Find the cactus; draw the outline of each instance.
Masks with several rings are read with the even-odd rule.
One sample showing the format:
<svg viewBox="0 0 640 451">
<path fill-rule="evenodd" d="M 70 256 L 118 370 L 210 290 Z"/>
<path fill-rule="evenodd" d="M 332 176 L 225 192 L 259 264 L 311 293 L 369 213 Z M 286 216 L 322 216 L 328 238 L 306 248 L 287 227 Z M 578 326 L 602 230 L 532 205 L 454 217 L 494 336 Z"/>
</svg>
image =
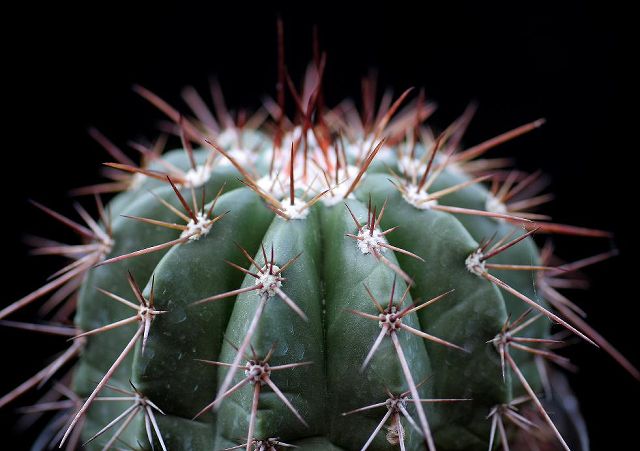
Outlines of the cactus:
<svg viewBox="0 0 640 451">
<path fill-rule="evenodd" d="M 558 224 L 530 210 L 549 200 L 540 176 L 512 170 L 504 160 L 484 157 L 490 149 L 542 126 L 540 119 L 463 150 L 459 143 L 474 112 L 473 106 L 440 134 L 423 125 L 434 109 L 421 92 L 411 103 L 409 89 L 394 101 L 386 95 L 377 110 L 371 81 L 366 81 L 361 114 L 349 102 L 328 110 L 320 96 L 324 59 L 312 63 L 300 93 L 289 79 L 289 90 L 297 107 L 295 121 L 284 116 L 284 70 L 281 66 L 277 101 L 266 101 L 269 122 L 262 113 L 236 119 L 227 111 L 218 86 L 214 87 L 215 116 L 192 88 L 185 91 L 185 100 L 196 116 L 189 120 L 144 87 L 135 89 L 169 117 L 182 148 L 163 153 L 164 137 L 151 146 L 135 145 L 143 157 L 139 166 L 96 130 L 91 133 L 117 162 L 107 163 L 114 181 L 76 190 L 76 194 L 121 191 L 105 207 L 97 196 L 98 220 L 78 205 L 79 223 L 36 203 L 41 210 L 80 234 L 81 244 L 39 243 L 38 253 L 66 256 L 72 260 L 44 286 L 0 311 L 2 325 L 72 337 L 69 348 L 48 366 L 0 400 L 2 406 L 29 389 L 57 380 L 34 411 L 56 410 L 56 416 L 34 447 L 41 450 L 49 440 L 73 450 L 82 442 L 89 449 L 217 450 L 221 449 L 276 450 L 295 446 L 308 450 L 468 450 L 505 449 L 523 437 L 571 449 L 543 404 L 557 376 L 548 364 L 571 365 L 553 350 L 563 337 L 552 335 L 551 324 L 607 351 L 637 379 L 638 370 L 583 321 L 579 308 L 558 292 L 580 268 L 615 255 L 614 250 L 575 262 L 557 265 L 550 245 L 538 249 L 533 234 L 560 233 L 591 237 L 609 237 L 603 231 Z M 48 321 L 30 325 L 3 318 L 50 294 L 41 311 Z M 55 375 L 77 358 L 71 373 Z"/>
</svg>

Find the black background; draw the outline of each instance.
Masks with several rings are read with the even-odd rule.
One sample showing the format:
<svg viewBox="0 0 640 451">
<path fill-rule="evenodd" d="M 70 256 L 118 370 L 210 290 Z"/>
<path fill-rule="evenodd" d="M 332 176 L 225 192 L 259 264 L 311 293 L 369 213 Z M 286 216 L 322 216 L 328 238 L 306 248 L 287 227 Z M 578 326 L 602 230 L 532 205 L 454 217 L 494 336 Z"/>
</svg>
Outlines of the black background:
<svg viewBox="0 0 640 451">
<path fill-rule="evenodd" d="M 206 91 L 208 76 L 217 74 L 230 104 L 256 108 L 263 93 L 273 94 L 276 75 L 275 19 L 280 11 L 285 23 L 287 65 L 294 79 L 299 80 L 311 55 L 311 27 L 318 23 L 322 48 L 329 54 L 325 84 L 328 101 L 334 104 L 345 96 L 359 96 L 359 80 L 372 66 L 379 69 L 380 87 L 393 86 L 397 93 L 410 86 L 424 86 L 429 97 L 440 105 L 432 123 L 441 129 L 475 99 L 481 106 L 465 141 L 472 144 L 541 116 L 549 122 L 541 129 L 500 148 L 493 155 L 514 155 L 521 169 L 543 169 L 554 180 L 550 188 L 558 197 L 546 210 L 557 221 L 613 230 L 615 241 L 574 238 L 555 238 L 560 255 L 571 260 L 617 247 L 622 255 L 587 271 L 594 284 L 590 291 L 573 296 L 590 314 L 590 323 L 613 341 L 635 364 L 640 364 L 637 349 L 638 294 L 633 280 L 638 265 L 635 223 L 637 180 L 635 165 L 637 113 L 631 97 L 637 91 L 625 79 L 638 52 L 627 47 L 630 37 L 624 24 L 629 11 L 571 1 L 550 3 L 519 2 L 519 6 L 480 2 L 440 2 L 354 6 L 308 3 L 302 11 L 283 6 L 256 8 L 243 2 L 233 9 L 187 3 L 133 10 L 93 1 L 90 9 L 81 6 L 48 8 L 27 4 L 3 16 L 2 47 L 2 147 L 3 305 L 38 287 L 59 262 L 29 256 L 22 240 L 26 233 L 67 238 L 66 232 L 27 204 L 31 197 L 65 213 L 71 212 L 68 189 L 96 181 L 99 164 L 108 158 L 86 134 L 87 127 L 94 124 L 118 144 L 142 136 L 153 138 L 160 114 L 130 91 L 134 82 L 154 90 L 173 104 L 181 105 L 178 91 L 188 83 Z M 581 372 L 570 376 L 589 426 L 594 450 L 627 449 L 636 433 L 640 387 L 603 353 L 580 344 L 567 351 Z M 41 367 L 45 357 L 64 347 L 64 339 L 39 339 L 0 329 L 2 356 L 0 392 L 4 393 Z M 12 406 L 2 412 L 2 449 L 25 449 L 34 432 L 16 436 L 11 427 Z"/>
</svg>

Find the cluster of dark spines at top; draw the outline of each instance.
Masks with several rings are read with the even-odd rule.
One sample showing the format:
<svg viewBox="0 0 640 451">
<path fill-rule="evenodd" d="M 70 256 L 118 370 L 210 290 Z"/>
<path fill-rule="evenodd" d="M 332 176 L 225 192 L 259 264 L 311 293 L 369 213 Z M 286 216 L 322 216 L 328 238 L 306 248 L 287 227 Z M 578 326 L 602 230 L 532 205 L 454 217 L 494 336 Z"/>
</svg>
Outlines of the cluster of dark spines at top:
<svg viewBox="0 0 640 451">
<path fill-rule="evenodd" d="M 405 448 L 406 435 L 402 417 L 431 450 L 436 448 L 422 403 L 468 401 L 464 399 L 423 398 L 410 368 L 397 335 L 403 332 L 464 352 L 464 348 L 407 324 L 403 320 L 444 297 L 446 292 L 424 303 L 403 305 L 414 280 L 395 260 L 384 255 L 388 250 L 422 262 L 425 257 L 389 243 L 385 238 L 396 226 L 381 230 L 386 198 L 379 212 L 370 199 L 365 220 L 357 218 L 348 203 L 378 156 L 401 197 L 416 209 L 491 218 L 523 226 L 529 232 L 488 238 L 459 265 L 527 304 L 528 309 L 514 321 L 508 319 L 488 344 L 496 348 L 504 378 L 514 377 L 524 389 L 524 395 L 494 407 L 489 413 L 491 448 L 496 440 L 508 447 L 507 423 L 533 434 L 541 426 L 518 412 L 518 406 L 529 402 L 564 447 L 568 448 L 510 351 L 517 350 L 567 366 L 568 362 L 550 350 L 560 340 L 517 335 L 545 316 L 586 340 L 598 344 L 638 379 L 638 370 L 583 320 L 583 312 L 557 290 L 581 285 L 583 279 L 574 276 L 582 268 L 614 255 L 613 251 L 573 263 L 555 265 L 550 247 L 544 247 L 540 265 L 526 265 L 488 262 L 537 231 L 592 236 L 609 236 L 606 232 L 551 223 L 547 217 L 528 210 L 550 200 L 537 173 L 529 175 L 506 169 L 509 161 L 477 159 L 493 147 L 542 125 L 538 120 L 464 151 L 458 150 L 461 137 L 473 113 L 473 107 L 436 138 L 421 124 L 434 111 L 421 94 L 410 107 L 399 110 L 409 91 L 394 102 L 386 94 L 379 110 L 375 112 L 375 90 L 370 79 L 363 84 L 364 103 L 361 116 L 348 102 L 330 110 L 322 103 L 321 83 L 325 57 L 318 57 L 307 73 L 303 91 L 298 93 L 291 79 L 286 79 L 298 110 L 293 123 L 284 115 L 283 88 L 278 90 L 278 102 L 265 101 L 265 109 L 272 117 L 272 138 L 254 136 L 267 116 L 261 112 L 248 119 L 244 114 L 233 115 L 225 108 L 220 89 L 214 84 L 213 94 L 217 115 L 210 114 L 195 91 L 187 88 L 183 95 L 197 117 L 190 121 L 148 90 L 136 90 L 167 114 L 173 123 L 164 125 L 165 132 L 180 135 L 186 158 L 174 153 L 163 158 L 164 137 L 152 145 L 132 144 L 143 155 L 140 167 L 97 131 L 91 133 L 117 162 L 107 164 L 110 182 L 76 190 L 78 194 L 94 193 L 100 220 L 94 220 L 81 206 L 76 207 L 84 225 L 37 204 L 43 211 L 79 234 L 84 242 L 71 245 L 35 238 L 36 254 L 64 256 L 73 262 L 54 274 L 46 285 L 0 311 L 3 325 L 74 338 L 69 348 L 42 370 L 0 400 L 1 407 L 27 391 L 54 382 L 39 404 L 24 410 L 31 415 L 53 410 L 65 410 L 50 439 L 73 449 L 80 441 L 81 424 L 90 405 L 126 405 L 125 409 L 89 437 L 91 442 L 111 429 L 116 430 L 103 447 L 123 445 L 126 429 L 141 416 L 148 441 L 166 447 L 156 413 L 165 413 L 134 384 L 133 391 L 108 383 L 123 363 L 130 359 L 138 342 L 143 357 L 154 319 L 168 311 L 155 309 L 153 269 L 143 277 L 151 281 L 145 294 L 131 274 L 121 277 L 134 295 L 135 302 L 98 285 L 98 292 L 137 313 L 124 319 L 91 318 L 99 326 L 81 330 L 68 325 L 77 305 L 77 290 L 93 290 L 84 283 L 94 267 L 129 259 L 133 262 L 158 252 L 149 265 L 153 268 L 168 249 L 204 238 L 227 212 L 213 213 L 224 190 L 246 185 L 286 222 L 305 218 L 312 206 L 325 198 L 344 203 L 356 229 L 347 235 L 362 254 L 369 254 L 394 274 L 388 304 L 383 305 L 366 285 L 361 289 L 376 309 L 372 313 L 352 309 L 352 315 L 377 322 L 380 330 L 362 364 L 363 371 L 385 339 L 391 341 L 407 390 L 396 394 L 387 390 L 387 400 L 356 409 L 346 415 L 384 406 L 387 411 L 364 444 L 365 450 L 387 423 L 387 442 Z M 204 304 L 249 293 L 258 293 L 259 302 L 237 344 L 227 342 L 235 351 L 230 362 L 200 358 L 201 363 L 228 368 L 214 400 L 197 415 L 221 405 L 223 399 L 247 385 L 253 386 L 245 444 L 227 448 L 266 449 L 292 446 L 271 437 L 254 437 L 261 391 L 266 385 L 304 427 L 308 423 L 270 377 L 271 372 L 311 365 L 308 361 L 269 365 L 275 345 L 261 358 L 251 343 L 270 299 L 276 297 L 304 321 L 308 315 L 286 292 L 286 270 L 295 267 L 299 252 L 278 267 L 272 246 L 269 253 L 261 244 L 262 265 L 242 246 L 239 252 L 251 262 L 248 269 L 233 261 L 225 262 L 255 283 L 241 288 L 211 294 L 192 304 Z M 122 328 L 126 346 L 116 352 L 93 390 L 79 397 L 70 389 L 71 373 L 62 373 L 87 345 L 86 337 Z M 536 271 L 538 285 L 559 316 L 489 272 L 494 271 Z M 148 238 L 172 237 L 161 243 L 121 243 L 114 236 L 114 222 L 133 219 L 143 226 L 159 226 L 167 232 Z M 445 200 L 474 185 L 491 180 L 490 195 L 482 207 L 449 205 Z M 48 295 L 39 313 L 45 321 L 34 324 L 3 320 L 7 316 Z M 164 213 L 158 217 L 129 214 L 112 221 L 111 214 L 129 212 L 128 204 L 148 204 L 153 201 Z M 106 210 L 96 194 L 124 190 Z M 460 172 L 471 177 L 438 188 L 438 180 Z M 396 275 L 407 284 L 400 299 L 395 299 Z M 395 170 L 380 154 L 395 147 Z M 231 386 L 237 370 L 244 370 L 245 378 Z M 206 146 L 207 151 L 195 152 L 190 142 Z M 108 389 L 119 396 L 98 396 Z M 417 421 L 406 407 L 415 406 Z M 131 337 L 128 325 L 137 324 Z M 77 324 L 83 324 L 83 311 Z"/>
</svg>

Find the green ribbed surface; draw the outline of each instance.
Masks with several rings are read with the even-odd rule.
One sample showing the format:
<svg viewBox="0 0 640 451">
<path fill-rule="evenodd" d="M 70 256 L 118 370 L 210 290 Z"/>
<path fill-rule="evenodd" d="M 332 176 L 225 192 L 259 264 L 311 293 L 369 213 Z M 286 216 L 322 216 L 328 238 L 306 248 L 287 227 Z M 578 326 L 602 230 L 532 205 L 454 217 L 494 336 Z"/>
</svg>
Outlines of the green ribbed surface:
<svg viewBox="0 0 640 451">
<path fill-rule="evenodd" d="M 257 437 L 276 437 L 309 450 L 357 450 L 363 445 L 386 411 L 382 408 L 343 418 L 342 412 L 386 400 L 385 388 L 397 393 L 408 389 L 392 343 L 386 338 L 364 373 L 358 370 L 380 329 L 376 323 L 349 313 L 346 308 L 376 313 L 363 287 L 364 282 L 381 302 L 389 297 L 395 274 L 389 267 L 360 252 L 355 242 L 344 234 L 358 232 L 343 203 L 328 207 L 318 202 L 305 219 L 288 221 L 274 215 L 257 195 L 240 184 L 234 169 L 217 169 L 206 186 L 209 200 L 225 182 L 226 186 L 214 213 L 230 212 L 203 238 L 160 252 L 93 269 L 82 287 L 76 322 L 84 331 L 130 316 L 131 311 L 94 290 L 99 287 L 132 299 L 124 274 L 129 269 L 142 286 L 155 274 L 156 308 L 169 311 L 155 319 L 144 356 L 139 348 L 122 365 L 111 383 L 127 388 L 130 381 L 168 415 L 157 417 L 169 450 L 216 450 L 240 444 L 247 431 L 252 392 L 249 385 L 228 398 L 216 414 L 209 413 L 192 422 L 191 418 L 214 398 L 227 369 L 204 365 L 194 359 L 232 361 L 236 351 L 225 341 L 240 343 L 259 301 L 255 291 L 210 304 L 189 307 L 196 300 L 253 284 L 255 280 L 224 263 L 224 259 L 249 268 L 234 242 L 243 246 L 261 262 L 260 242 L 274 249 L 278 266 L 302 251 L 301 258 L 284 273 L 283 289 L 310 318 L 306 323 L 276 297 L 269 300 L 252 343 L 263 354 L 276 342 L 272 365 L 313 360 L 314 364 L 271 374 L 273 379 L 309 424 L 306 429 L 267 387 L 261 393 L 256 430 Z M 384 174 L 369 173 L 348 203 L 360 222 L 366 223 L 368 196 L 379 207 L 388 200 L 382 228 L 400 227 L 387 236 L 390 243 L 423 257 L 424 262 L 388 250 L 384 255 L 416 281 L 406 302 L 424 301 L 455 288 L 454 292 L 434 305 L 404 319 L 404 323 L 465 347 L 467 353 L 437 345 L 402 331 L 399 336 L 415 381 L 430 380 L 419 388 L 422 397 L 473 398 L 473 402 L 425 406 L 439 450 L 486 450 L 490 423 L 485 419 L 490 409 L 520 393 L 519 383 L 502 379 L 498 354 L 487 342 L 498 333 L 509 312 L 516 317 L 525 310 L 523 303 L 467 271 L 463 262 L 483 238 L 508 234 L 514 227 L 497 220 L 415 209 L 403 200 Z M 135 332 L 136 324 L 90 337 L 75 376 L 77 393 L 87 396 Z M 121 194 L 111 202 L 120 213 L 174 222 L 174 215 L 146 192 L 147 188 L 178 207 L 178 202 L 170 187 L 152 181 L 147 187 Z M 179 232 L 118 217 L 114 223 L 114 256 L 177 238 Z M 96 402 L 89 412 L 83 435 L 86 439 L 120 413 L 127 405 Z M 476 185 L 442 199 L 442 203 L 471 208 L 483 208 L 488 191 Z M 537 264 L 538 256 L 534 242 L 528 238 L 494 260 L 516 264 Z M 494 273 L 518 290 L 536 300 L 531 271 Z M 143 422 L 137 422 L 121 437 L 125 443 L 148 446 Z M 528 354 L 513 353 L 535 388 L 538 380 Z M 407 423 L 407 450 L 426 449 L 422 440 Z M 436 190 L 460 182 L 461 176 L 445 172 L 439 179 Z M 371 446 L 372 450 L 395 449 L 380 432 Z M 526 332 L 544 336 L 550 323 L 541 320 Z M 171 153 L 173 163 L 186 168 L 186 158 Z M 98 450 L 108 436 L 87 446 Z M 404 291 L 404 282 L 398 277 L 396 292 Z"/>
</svg>

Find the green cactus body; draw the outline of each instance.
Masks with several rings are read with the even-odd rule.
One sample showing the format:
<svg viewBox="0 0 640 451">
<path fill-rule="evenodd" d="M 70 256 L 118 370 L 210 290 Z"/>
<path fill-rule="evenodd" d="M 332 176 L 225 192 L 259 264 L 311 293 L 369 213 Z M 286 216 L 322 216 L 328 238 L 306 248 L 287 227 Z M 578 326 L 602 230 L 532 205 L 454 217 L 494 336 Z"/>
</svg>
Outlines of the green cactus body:
<svg viewBox="0 0 640 451">
<path fill-rule="evenodd" d="M 0 409 L 30 390 L 39 391 L 37 404 L 21 409 L 29 417 L 21 425 L 48 423 L 36 439 L 31 451 L 65 450 L 276 451 L 294 448 L 310 451 L 525 451 L 589 451 L 587 431 L 565 376 L 551 364 L 571 369 L 568 359 L 555 352 L 567 335 L 597 345 L 639 381 L 640 371 L 585 321 L 586 314 L 563 294 L 564 288 L 585 288 L 580 269 L 616 255 L 615 249 L 568 263 L 554 255 L 552 243 L 536 246 L 535 231 L 611 239 L 608 232 L 556 223 L 535 209 L 551 199 L 540 173 L 526 174 L 513 168 L 510 160 L 488 157 L 488 150 L 540 127 L 545 120 L 536 120 L 466 149 L 460 144 L 476 109 L 473 104 L 439 134 L 424 123 L 436 109 L 421 91 L 412 99 L 411 88 L 394 100 L 389 91 L 377 102 L 375 77 L 363 79 L 361 111 L 348 99 L 330 108 L 322 86 L 326 61 L 314 32 L 314 57 L 298 90 L 285 68 L 283 23 L 278 19 L 278 80 L 275 99 L 266 98 L 254 115 L 227 109 L 217 81 L 210 86 L 215 115 L 192 87 L 181 92 L 192 116 L 184 115 L 147 89 L 135 85 L 133 90 L 170 119 L 162 129 L 180 139 L 181 147 L 164 152 L 165 134 L 151 145 L 132 143 L 141 156 L 139 165 L 94 128 L 89 133 L 117 161 L 105 163 L 108 181 L 74 190 L 75 195 L 96 194 L 97 220 L 76 203 L 77 221 L 35 203 L 37 207 L 81 236 L 78 244 L 34 238 L 35 253 L 70 259 L 38 289 L 0 309 L 0 326 L 69 338 L 69 346 L 43 368 L 0 399 Z M 41 303 L 33 323 L 13 319 L 15 312 Z M 105 206 L 99 195 L 118 192 Z"/>
<path fill-rule="evenodd" d="M 92 269 L 83 283 L 75 324 L 85 332 L 132 316 L 131 308 L 108 298 L 99 288 L 136 303 L 126 277 L 128 270 L 136 281 L 147 281 L 144 298 L 154 297 L 154 309 L 164 312 L 153 319 L 143 353 L 140 339 L 110 380 L 109 385 L 130 389 L 130 384 L 164 413 L 154 415 L 167 450 L 218 450 L 239 445 L 251 427 L 254 439 L 274 438 L 310 450 L 358 450 L 367 442 L 387 411 L 390 415 L 368 449 L 397 449 L 399 433 L 406 449 L 419 450 L 428 448 L 421 434 L 422 417 L 414 402 L 402 401 L 415 426 L 385 407 L 341 415 L 360 407 L 385 402 L 389 393 L 412 398 L 411 385 L 423 399 L 456 398 L 452 403 L 421 403 L 438 450 L 486 450 L 492 424 L 486 417 L 494 406 L 506 404 L 523 392 L 520 384 L 508 371 L 503 381 L 499 354 L 490 342 L 501 330 L 509 313 L 515 318 L 526 311 L 528 305 L 467 268 L 466 260 L 488 237 L 523 234 L 518 222 L 418 208 L 407 201 L 388 179 L 387 169 L 395 160 L 386 155 L 385 164 L 369 169 L 348 197 L 334 202 L 317 202 L 297 218 L 286 219 L 267 208 L 260 195 L 237 181 L 243 176 L 230 166 L 215 166 L 205 186 L 208 201 L 224 185 L 224 191 L 215 204 L 213 216 L 226 213 L 206 234 L 161 250 Z M 113 244 L 109 258 L 179 239 L 181 231 L 133 220 L 132 216 L 173 223 L 177 216 L 157 199 L 183 210 L 172 188 L 162 181 L 150 180 L 118 196 L 111 203 L 122 216 L 113 221 Z M 79 395 L 87 396 L 141 327 L 137 322 L 88 337 L 75 377 L 74 388 Z M 250 344 L 258 361 L 270 352 L 269 366 L 291 365 L 268 376 L 295 409 L 297 415 L 275 393 L 270 384 L 249 382 L 194 420 L 194 416 L 215 399 L 229 369 L 201 361 L 235 362 L 239 347 L 251 328 Z M 356 311 L 379 317 L 371 296 L 387 310 L 392 291 L 395 305 L 405 295 L 401 309 L 446 294 L 442 299 L 401 318 L 402 325 L 457 345 L 462 351 L 399 328 L 386 336 L 378 321 L 352 313 Z M 81 435 L 88 439 L 125 410 L 128 403 L 94 401 L 88 411 Z M 439 199 L 439 204 L 483 210 L 489 193 L 482 185 L 474 184 Z M 300 311 L 296 311 L 279 295 L 253 289 L 269 266 L 272 251 L 276 268 L 295 258 L 282 272 L 281 290 Z M 501 263 L 539 265 L 537 249 L 529 237 L 496 257 Z M 368 204 L 385 211 L 374 232 L 399 227 L 378 241 L 407 252 L 381 247 L 369 253 L 366 242 L 346 235 L 370 234 L 371 217 Z M 495 271 L 502 281 L 541 304 L 533 289 L 533 271 Z M 120 443 L 149 447 L 144 417 L 137 415 L 119 437 Z M 513 351 L 512 355 L 536 391 L 540 386 L 531 353 Z M 469 180 L 469 176 L 446 169 L 429 191 L 438 191 Z M 523 336 L 547 336 L 550 322 L 543 318 L 523 331 Z M 182 153 L 169 152 L 171 163 L 186 170 L 190 160 Z M 244 380 L 246 359 L 243 355 L 231 386 Z M 268 158 L 255 165 L 256 179 L 268 173 Z M 240 294 L 194 305 L 198 301 L 235 290 Z M 86 446 L 100 450 L 109 438 L 107 433 Z M 381 341 L 365 369 L 362 364 L 380 334 Z M 256 418 L 250 419 L 256 389 L 259 393 Z M 206 160 L 209 150 L 195 151 L 197 162 Z M 258 266 L 250 265 L 239 247 L 245 248 Z M 190 200 L 190 189 L 182 187 L 182 195 Z M 246 274 L 231 266 L 228 261 L 245 269 Z M 364 228 L 360 232 L 351 214 Z M 295 194 L 302 197 L 302 184 Z M 288 202 L 285 194 L 277 200 Z"/>
<path fill-rule="evenodd" d="M 222 105 L 214 85 L 218 116 L 202 112 L 202 100 L 191 90 L 186 97 L 197 118 L 188 120 L 151 92 L 137 86 L 137 91 L 174 121 L 183 147 L 164 153 L 138 146 L 144 157 L 139 167 L 97 131 L 91 133 L 119 162 L 106 164 L 132 177 L 114 176 L 115 182 L 79 189 L 84 194 L 114 187 L 124 189 L 105 206 L 97 198 L 99 221 L 78 207 L 83 225 L 39 205 L 48 214 L 82 236 L 82 245 L 45 241 L 36 251 L 73 259 L 41 288 L 0 310 L 0 325 L 71 337 L 72 345 L 37 374 L 0 399 L 1 408 L 30 389 L 44 385 L 78 356 L 78 363 L 43 398 L 36 410 L 60 410 L 32 448 L 43 451 L 51 442 L 75 450 L 83 441 L 87 449 L 157 449 L 176 451 L 234 450 L 271 451 L 296 447 L 306 450 L 507 450 L 509 445 L 570 450 L 554 421 L 582 441 L 577 451 L 588 451 L 588 443 L 563 377 L 544 362 L 568 365 L 567 359 L 553 352 L 552 323 L 604 349 L 638 380 L 639 371 L 580 317 L 580 310 L 557 290 L 575 285 L 567 274 L 616 254 L 614 250 L 553 269 L 554 258 L 548 246 L 539 250 L 531 236 L 536 231 L 608 238 L 607 232 L 552 223 L 546 217 L 528 210 L 547 201 L 533 175 L 506 168 L 504 160 L 481 157 L 491 148 L 541 126 L 542 120 L 531 122 L 468 149 L 460 149 L 460 139 L 473 113 L 472 107 L 437 137 L 422 123 L 434 110 L 422 97 L 400 110 L 410 91 L 394 102 L 386 95 L 379 112 L 374 111 L 375 97 L 370 91 L 361 117 L 347 102 L 329 111 L 318 97 L 323 64 L 310 66 L 302 97 L 290 86 L 299 113 L 293 123 L 284 117 L 284 92 L 279 90 L 278 105 L 265 102 L 273 122 L 258 114 L 238 125 Z M 42 314 L 51 322 L 28 324 L 4 319 L 48 294 Z M 547 414 L 540 393 L 553 394 L 554 419 Z"/>
</svg>

